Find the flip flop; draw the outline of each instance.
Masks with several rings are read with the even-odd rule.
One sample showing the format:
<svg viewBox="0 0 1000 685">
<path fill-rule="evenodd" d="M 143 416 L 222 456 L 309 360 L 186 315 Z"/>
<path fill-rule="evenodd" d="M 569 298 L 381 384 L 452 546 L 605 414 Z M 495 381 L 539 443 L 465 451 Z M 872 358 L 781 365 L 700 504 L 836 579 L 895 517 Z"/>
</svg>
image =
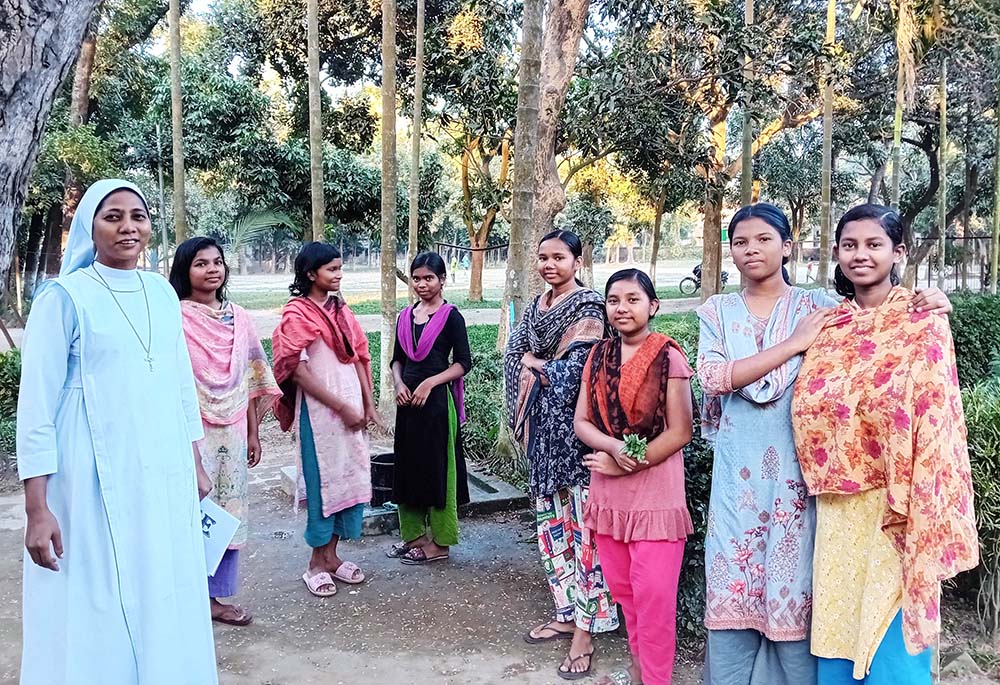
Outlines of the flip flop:
<svg viewBox="0 0 1000 685">
<path fill-rule="evenodd" d="M 446 560 L 450 557 L 448 553 L 439 554 L 429 558 L 423 548 L 412 548 L 404 555 L 399 559 L 403 564 L 412 565 L 420 565 L 442 560 Z"/>
<path fill-rule="evenodd" d="M 336 594 L 337 591 L 333 579 L 329 573 L 324 571 L 310 576 L 308 571 L 303 574 L 302 578 L 311 594 L 318 597 L 330 597 Z M 334 589 L 322 591 L 319 589 L 324 586 L 329 586 Z"/>
<path fill-rule="evenodd" d="M 559 677 L 565 680 L 578 680 L 586 678 L 590 676 L 593 663 L 593 657 L 595 650 L 593 649 L 588 652 L 573 658 L 566 656 L 570 663 L 566 664 L 570 670 L 576 662 L 584 658 L 588 658 L 588 663 L 587 668 L 583 671 L 575 672 L 571 670 L 564 671 L 562 663 L 557 669 L 557 673 Z"/>
<path fill-rule="evenodd" d="M 231 608 L 238 613 L 240 617 L 236 619 L 226 618 L 223 616 L 213 616 L 212 620 L 218 623 L 240 627 L 249 625 L 252 622 L 253 618 L 252 614 L 241 607 L 238 607 L 234 605 L 223 605 L 227 608 Z"/>
<path fill-rule="evenodd" d="M 401 541 L 392 545 L 385 555 L 389 558 L 400 558 L 406 555 L 412 547 L 406 541 Z"/>
<path fill-rule="evenodd" d="M 553 624 L 561 623 L 554 620 L 540 626 L 536 626 L 524 634 L 523 638 L 526 643 L 534 645 L 554 641 L 572 639 L 575 630 L 575 626 L 573 631 L 560 631 L 552 628 Z M 546 630 L 550 631 L 554 634 L 544 637 L 535 637 L 531 632 L 540 632 Z"/>
<path fill-rule="evenodd" d="M 363 583 L 366 578 L 360 567 L 352 562 L 344 561 L 333 574 L 334 578 L 348 584 L 355 585 Z"/>
</svg>

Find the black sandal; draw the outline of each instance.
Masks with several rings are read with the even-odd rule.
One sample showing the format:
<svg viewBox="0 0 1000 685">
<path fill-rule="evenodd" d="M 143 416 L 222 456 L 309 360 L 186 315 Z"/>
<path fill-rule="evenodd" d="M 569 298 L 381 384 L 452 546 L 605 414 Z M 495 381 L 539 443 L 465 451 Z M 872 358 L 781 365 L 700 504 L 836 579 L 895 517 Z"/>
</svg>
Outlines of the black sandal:
<svg viewBox="0 0 1000 685">
<path fill-rule="evenodd" d="M 523 636 L 525 642 L 532 645 L 545 643 L 560 640 L 572 639 L 575 629 L 570 631 L 562 631 L 552 628 L 553 624 L 559 624 L 564 622 L 553 620 L 540 626 L 533 627 L 527 632 Z M 534 631 L 545 631 L 546 629 L 555 633 L 546 637 L 536 637 L 531 633 Z"/>
<path fill-rule="evenodd" d="M 575 657 L 567 656 L 563 663 L 557 668 L 557 673 L 561 679 L 568 680 L 579 680 L 590 676 L 592 667 L 593 657 L 596 649 L 592 649 L 588 652 Z M 584 658 L 588 658 L 588 665 L 586 669 L 582 671 L 575 672 L 571 670 L 563 670 L 564 665 L 571 669 L 576 662 Z M 566 662 L 568 659 L 568 665 Z"/>
</svg>

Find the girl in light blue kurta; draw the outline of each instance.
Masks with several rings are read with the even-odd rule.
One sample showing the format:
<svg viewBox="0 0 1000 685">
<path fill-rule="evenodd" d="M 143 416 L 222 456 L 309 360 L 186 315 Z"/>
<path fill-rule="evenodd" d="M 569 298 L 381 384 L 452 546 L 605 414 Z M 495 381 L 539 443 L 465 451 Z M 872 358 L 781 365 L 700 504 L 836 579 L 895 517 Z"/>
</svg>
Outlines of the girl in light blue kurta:
<svg viewBox="0 0 1000 685">
<path fill-rule="evenodd" d="M 23 592 L 23 647 L 21 682 L 27 685 L 112 683 L 116 685 L 212 685 L 218 681 L 209 611 L 199 498 L 207 477 L 195 460 L 192 443 L 202 437 L 202 424 L 176 295 L 163 277 L 134 269 L 151 233 L 145 201 L 132 183 L 106 180 L 96 183 L 85 193 L 74 218 L 59 279 L 46 283 L 34 301 L 25 336 L 17 424 L 18 469 L 25 486 L 27 518 Z"/>
</svg>

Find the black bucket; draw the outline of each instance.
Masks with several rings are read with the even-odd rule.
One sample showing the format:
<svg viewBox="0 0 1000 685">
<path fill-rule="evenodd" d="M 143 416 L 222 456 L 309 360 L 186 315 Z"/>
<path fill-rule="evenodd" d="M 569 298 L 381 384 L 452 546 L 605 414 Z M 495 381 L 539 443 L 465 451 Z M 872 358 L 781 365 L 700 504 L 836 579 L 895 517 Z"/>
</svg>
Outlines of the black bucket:
<svg viewBox="0 0 1000 685">
<path fill-rule="evenodd" d="M 372 492 L 371 507 L 381 506 L 393 498 L 393 483 L 394 453 L 384 453 L 371 456 L 371 470 Z"/>
</svg>

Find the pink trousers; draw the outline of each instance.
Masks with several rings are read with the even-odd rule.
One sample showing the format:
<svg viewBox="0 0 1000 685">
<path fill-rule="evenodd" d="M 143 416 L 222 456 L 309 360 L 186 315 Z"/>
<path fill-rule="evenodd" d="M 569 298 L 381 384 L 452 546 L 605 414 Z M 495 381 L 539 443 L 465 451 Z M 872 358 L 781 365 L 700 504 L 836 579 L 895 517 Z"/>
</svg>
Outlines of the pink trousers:
<svg viewBox="0 0 1000 685">
<path fill-rule="evenodd" d="M 685 541 L 638 541 L 624 543 L 604 535 L 596 535 L 596 541 L 604 572 L 605 579 L 612 596 L 621 606 L 625 619 L 631 654 L 642 670 L 643 685 L 671 685 L 676 648 L 676 618 L 678 585 L 683 556 Z"/>
</svg>

